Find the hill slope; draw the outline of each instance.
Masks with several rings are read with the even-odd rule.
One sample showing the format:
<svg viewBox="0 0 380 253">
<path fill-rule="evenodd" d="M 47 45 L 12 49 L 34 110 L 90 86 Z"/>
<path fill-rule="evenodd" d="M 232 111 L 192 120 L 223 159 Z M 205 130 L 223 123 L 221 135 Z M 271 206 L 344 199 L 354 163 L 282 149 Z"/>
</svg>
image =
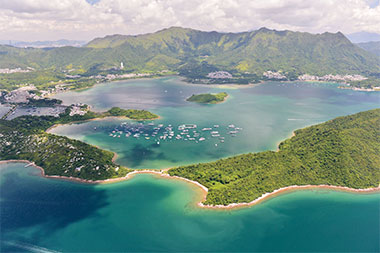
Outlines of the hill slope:
<svg viewBox="0 0 380 253">
<path fill-rule="evenodd" d="M 378 187 L 380 182 L 380 134 L 379 130 L 380 120 L 380 108 L 369 111 L 363 112 L 348 116 L 337 118 L 328 122 L 295 131 L 295 136 L 281 143 L 278 152 L 270 151 L 241 155 L 213 162 L 180 167 L 168 170 L 170 175 L 183 177 L 200 183 L 209 189 L 205 203 L 213 205 L 226 205 L 234 203 L 250 202 L 264 194 L 286 186 L 299 185 L 319 185 L 324 184 L 354 188 L 363 188 Z"/>
<path fill-rule="evenodd" d="M 0 67 L 10 67 L 59 68 L 63 69 L 68 67 L 81 68 L 85 70 L 110 68 L 119 66 L 122 61 L 126 70 L 137 71 L 144 71 L 196 69 L 203 64 L 209 65 L 213 68 L 239 73 L 249 72 L 259 75 L 268 70 L 288 72 L 296 74 L 306 73 L 320 75 L 333 73 L 338 74 L 354 73 L 359 74 L 380 72 L 380 60 L 353 44 L 341 33 L 331 33 L 315 34 L 287 31 L 277 31 L 264 28 L 252 32 L 230 33 L 206 32 L 176 27 L 172 27 L 154 33 L 135 36 L 114 35 L 95 39 L 82 48 L 66 47 L 50 49 L 22 49 L 5 46 L 0 46 Z"/>
<path fill-rule="evenodd" d="M 356 44 L 361 48 L 371 53 L 372 54 L 376 55 L 380 57 L 380 41 L 374 41 L 372 42 L 360 43 Z"/>
</svg>

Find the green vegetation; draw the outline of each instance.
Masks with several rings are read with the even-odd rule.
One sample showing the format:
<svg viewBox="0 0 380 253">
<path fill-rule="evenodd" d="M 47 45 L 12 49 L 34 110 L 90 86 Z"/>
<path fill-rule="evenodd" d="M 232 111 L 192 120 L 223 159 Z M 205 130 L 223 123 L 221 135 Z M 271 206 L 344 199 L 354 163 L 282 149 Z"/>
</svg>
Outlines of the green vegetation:
<svg viewBox="0 0 380 253">
<path fill-rule="evenodd" d="M 229 95 L 225 92 L 220 92 L 222 93 L 212 94 L 206 94 L 192 95 L 191 97 L 187 99 L 187 101 L 192 102 L 201 103 L 214 104 L 222 102 L 224 102 L 226 98 Z"/>
<path fill-rule="evenodd" d="M 375 89 L 379 89 L 380 85 L 380 74 L 378 78 L 374 77 L 371 77 L 367 79 L 362 81 L 358 81 L 350 82 L 350 86 L 347 88 L 358 88 Z M 343 87 L 345 87 L 344 85 Z"/>
<path fill-rule="evenodd" d="M 378 187 L 380 182 L 380 136 L 379 132 L 380 118 L 380 108 L 339 118 L 317 125 L 295 131 L 295 136 L 281 143 L 277 152 L 271 151 L 241 155 L 208 163 L 198 164 L 175 168 L 168 171 L 170 175 L 183 177 L 200 183 L 209 189 L 205 204 L 216 205 L 226 205 L 233 203 L 250 202 L 264 194 L 286 186 L 297 185 L 317 185 L 324 184 L 354 188 L 361 188 Z"/>
<path fill-rule="evenodd" d="M 42 99 L 36 99 L 30 98 L 27 100 L 29 100 L 27 104 L 28 106 L 43 107 L 49 107 L 61 104 L 62 102 L 61 100 L 55 99 L 44 98 Z"/>
<path fill-rule="evenodd" d="M 82 142 L 64 137 L 51 134 L 44 132 L 49 128 L 56 124 L 65 124 L 80 121 L 111 116 L 125 116 L 132 119 L 153 119 L 159 117 L 147 111 L 141 110 L 125 110 L 115 107 L 104 113 L 96 113 L 88 110 L 84 115 L 76 114 L 70 117 L 70 112 L 73 107 L 68 107 L 65 112 L 58 117 L 50 116 L 22 116 L 9 121 L 0 119 L 0 160 L 9 160 L 13 159 L 22 160 L 28 160 L 45 169 L 45 175 L 52 175 L 72 177 L 89 180 L 102 180 L 112 178 L 122 177 L 133 170 L 131 170 L 116 164 L 112 161 L 114 154 Z M 86 109 L 86 106 L 82 106 L 81 109 Z"/>
<path fill-rule="evenodd" d="M 0 160 L 9 160 L 13 159 L 22 160 L 28 160 L 45 169 L 45 175 L 51 175 L 72 177 L 89 180 L 100 180 L 125 176 L 130 170 L 116 164 L 112 161 L 114 154 L 111 152 L 102 150 L 98 148 L 82 142 L 64 137 L 46 133 L 44 130 L 57 120 L 53 116 L 45 117 L 41 117 L 23 116 L 10 121 L 4 120 L 0 120 Z"/>
<path fill-rule="evenodd" d="M 361 48 L 371 53 L 371 54 L 378 55 L 376 56 L 380 57 L 380 41 L 373 41 L 371 42 L 359 43 L 355 44 L 357 45 Z"/>
<path fill-rule="evenodd" d="M 102 114 L 103 117 L 112 116 L 122 116 L 127 117 L 131 119 L 140 120 L 154 119 L 158 118 L 158 116 L 150 112 L 145 110 L 141 110 L 129 109 L 128 110 L 122 109 L 118 107 L 114 107 Z"/>
<path fill-rule="evenodd" d="M 256 31 L 239 33 L 204 32 L 195 30 L 174 27 L 154 33 L 136 36 L 113 35 L 95 39 L 82 48 L 66 47 L 47 49 L 25 48 L 17 48 L 9 46 L 0 46 L 0 68 L 31 67 L 36 70 L 28 73 L 0 74 L 0 82 L 5 89 L 13 89 L 20 84 L 30 83 L 40 87 L 51 86 L 63 82 L 71 87 L 88 87 L 101 80 L 93 78 L 99 74 L 152 73 L 178 73 L 191 82 L 212 83 L 236 83 L 241 84 L 254 83 L 264 79 L 263 72 L 268 71 L 279 71 L 285 74 L 290 81 L 303 73 L 320 76 L 327 74 L 362 74 L 366 76 L 380 73 L 380 59 L 353 44 L 341 33 L 331 33 L 315 34 L 287 31 L 279 31 L 262 28 Z M 234 77 L 230 79 L 217 79 L 207 78 L 207 73 L 220 70 L 229 71 Z M 118 69 L 121 62 L 125 63 L 123 70 Z M 67 78 L 67 74 L 80 76 L 75 78 Z"/>
</svg>

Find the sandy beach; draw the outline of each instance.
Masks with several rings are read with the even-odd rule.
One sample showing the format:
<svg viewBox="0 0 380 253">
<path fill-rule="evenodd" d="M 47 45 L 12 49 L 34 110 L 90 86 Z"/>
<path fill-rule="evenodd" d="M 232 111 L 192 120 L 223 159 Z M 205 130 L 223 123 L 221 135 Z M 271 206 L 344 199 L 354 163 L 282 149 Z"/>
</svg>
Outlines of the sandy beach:
<svg viewBox="0 0 380 253">
<path fill-rule="evenodd" d="M 294 185 L 281 188 L 269 193 L 266 193 L 252 201 L 247 203 L 232 203 L 228 205 L 206 205 L 202 203 L 207 199 L 208 188 L 198 182 L 176 176 L 170 176 L 167 172 L 170 168 L 159 170 L 135 170 L 129 173 L 124 177 L 93 181 L 91 180 L 87 180 L 71 177 L 49 175 L 45 175 L 44 169 L 27 160 L 7 160 L 3 161 L 0 161 L 0 164 L 11 163 L 26 163 L 31 166 L 38 168 L 41 172 L 42 177 L 71 181 L 88 184 L 106 184 L 119 182 L 131 179 L 136 175 L 141 174 L 151 174 L 163 178 L 168 179 L 181 180 L 201 188 L 202 198 L 200 202 L 196 203 L 197 206 L 201 208 L 216 209 L 235 209 L 252 206 L 260 203 L 264 201 L 282 194 L 297 190 L 327 189 L 330 190 L 348 192 L 362 194 L 369 193 L 380 192 L 380 184 L 378 187 L 362 189 L 356 189 L 342 186 L 324 185 Z"/>
</svg>

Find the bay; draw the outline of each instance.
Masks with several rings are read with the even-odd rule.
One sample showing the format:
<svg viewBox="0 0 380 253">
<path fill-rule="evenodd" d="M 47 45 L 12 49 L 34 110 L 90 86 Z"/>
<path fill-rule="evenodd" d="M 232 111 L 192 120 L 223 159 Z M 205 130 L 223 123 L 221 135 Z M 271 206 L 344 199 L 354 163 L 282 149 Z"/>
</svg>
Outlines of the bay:
<svg viewBox="0 0 380 253">
<path fill-rule="evenodd" d="M 0 169 L 1 248 L 3 252 L 15 251 L 20 252 L 124 252 L 173 251 L 274 252 L 379 252 L 379 218 L 380 194 L 359 194 L 321 190 L 307 190 L 291 192 L 268 200 L 258 205 L 248 208 L 227 211 L 202 209 L 195 207 L 195 202 L 199 200 L 199 193 L 196 187 L 181 181 L 164 179 L 149 175 L 139 175 L 131 180 L 107 185 L 88 185 L 39 177 L 40 171 L 32 167 L 25 168 L 23 164 L 1 164 Z"/>
<path fill-rule="evenodd" d="M 59 126 L 50 132 L 75 138 L 114 152 L 118 154 L 117 162 L 125 166 L 136 169 L 159 169 L 201 162 L 206 162 L 238 154 L 268 150 L 275 150 L 279 142 L 291 136 L 292 131 L 307 126 L 323 122 L 333 118 L 379 107 L 380 103 L 380 97 L 378 92 L 361 92 L 349 90 L 338 89 L 337 84 L 329 83 L 285 82 L 268 82 L 254 87 L 234 86 L 212 86 L 187 84 L 174 77 L 157 79 L 135 80 L 102 84 L 80 92 L 70 92 L 58 94 L 55 98 L 62 99 L 65 104 L 69 104 L 82 102 L 91 105 L 94 110 L 103 111 L 115 106 L 127 109 L 144 109 L 154 112 L 162 117 L 158 120 L 152 121 L 155 127 L 160 124 L 173 127 L 174 135 L 172 139 L 160 140 L 158 135 L 152 137 L 152 129 L 145 129 L 139 138 L 125 137 L 125 128 L 121 127 L 121 123 L 138 124 L 137 122 L 118 119 L 110 119 L 94 121 L 78 124 Z M 193 94 L 224 92 L 229 93 L 229 97 L 225 103 L 211 105 L 198 104 L 185 101 Z M 180 133 L 177 129 L 180 124 L 195 124 L 200 135 L 192 140 L 176 140 L 175 136 Z M 219 132 L 220 137 L 214 137 L 207 131 L 201 131 L 205 127 Z M 235 135 L 230 133 L 233 128 L 229 128 L 230 124 L 242 129 Z M 118 133 L 119 129 L 121 134 L 113 134 L 112 130 Z M 146 127 L 150 122 L 143 122 Z M 202 136 L 205 141 L 198 141 Z M 215 124 L 220 127 L 214 129 Z"/>
</svg>

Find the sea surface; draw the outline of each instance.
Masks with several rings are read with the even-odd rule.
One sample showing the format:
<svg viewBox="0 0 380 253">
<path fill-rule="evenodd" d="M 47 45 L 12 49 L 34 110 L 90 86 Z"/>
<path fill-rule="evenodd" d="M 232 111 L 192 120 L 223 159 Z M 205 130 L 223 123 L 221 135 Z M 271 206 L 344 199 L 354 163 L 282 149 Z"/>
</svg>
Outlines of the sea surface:
<svg viewBox="0 0 380 253">
<path fill-rule="evenodd" d="M 305 190 L 291 192 L 274 197 L 252 207 L 235 210 L 209 210 L 195 207 L 201 196 L 199 188 L 183 181 L 161 178 L 151 175 L 137 175 L 131 180 L 111 184 L 91 185 L 40 177 L 40 170 L 21 163 L 0 164 L 0 252 L 157 252 L 161 251 L 288 252 L 380 252 L 380 193 L 359 194 L 326 190 Z M 290 136 L 293 130 L 341 116 L 379 107 L 380 101 L 379 93 L 342 90 L 332 83 L 270 82 L 258 86 L 235 89 L 224 86 L 201 86 L 182 83 L 177 77 L 102 84 L 80 92 L 71 92 L 55 95 L 67 104 L 82 102 L 90 104 L 94 110 L 101 111 L 117 106 L 127 109 L 145 109 L 162 116 L 159 120 L 144 122 L 115 119 L 99 120 L 52 129 L 54 133 L 76 138 L 115 152 L 119 155 L 118 163 L 134 168 L 150 168 L 155 169 L 213 160 L 237 154 L 271 149 L 275 150 L 279 142 Z M 226 91 L 230 96 L 225 103 L 214 105 L 202 105 L 186 102 L 185 99 L 193 94 Z M 160 139 L 170 124 L 175 135 L 181 134 L 177 127 L 182 124 L 197 124 L 197 129 L 188 129 L 192 137 L 192 131 L 199 133 L 197 140 Z M 124 135 L 136 128 L 143 132 L 139 138 Z M 211 128 L 221 136 L 213 137 L 202 128 Z M 154 129 L 160 124 L 164 125 L 153 138 Z M 238 129 L 235 138 L 228 132 Z M 199 141 L 204 135 L 205 141 Z"/>
<path fill-rule="evenodd" d="M 25 164 L 1 164 L 0 169 L 1 252 L 121 252 L 178 251 L 268 252 L 379 252 L 379 214 L 380 194 L 357 194 L 324 190 L 303 190 L 281 195 L 249 208 L 229 211 L 213 210 L 206 210 L 195 207 L 195 202 L 200 199 L 199 188 L 182 181 L 158 178 L 151 175 L 139 175 L 131 180 L 107 185 L 89 185 L 40 177 L 40 171 L 33 167 L 25 168 Z"/>
<path fill-rule="evenodd" d="M 111 119 L 92 121 L 85 123 L 61 126 L 53 129 L 52 133 L 75 138 L 114 152 L 118 154 L 117 162 L 128 167 L 136 169 L 159 169 L 201 162 L 206 162 L 238 154 L 268 150 L 275 150 L 280 141 L 290 137 L 293 130 L 342 116 L 379 107 L 380 103 L 380 96 L 378 92 L 366 92 L 338 89 L 337 84 L 323 83 L 289 82 L 285 83 L 275 82 L 268 82 L 259 86 L 234 89 L 230 87 L 185 84 L 173 76 L 168 78 L 137 80 L 102 84 L 80 92 L 70 92 L 58 94 L 55 98 L 62 99 L 66 105 L 81 102 L 91 105 L 93 110 L 104 111 L 116 106 L 126 109 L 146 109 L 161 116 L 159 120 L 144 122 L 145 129 L 139 138 L 126 137 L 127 132 L 131 127 L 136 126 L 139 122 L 117 119 Z M 226 92 L 230 95 L 226 102 L 219 104 L 207 105 L 188 102 L 185 100 L 193 94 L 211 93 Z M 176 129 L 183 124 L 197 124 L 196 131 L 201 135 L 194 140 L 174 139 L 181 132 Z M 170 124 L 175 134 L 172 139 L 160 140 L 159 137 Z M 164 125 L 156 136 L 152 136 L 154 129 L 160 124 Z M 236 134 L 228 134 L 232 131 L 231 125 L 238 129 Z M 212 137 L 212 131 L 218 131 L 219 137 Z M 205 128 L 212 128 L 211 131 L 201 131 Z M 197 141 L 203 137 L 205 141 Z M 189 129 L 190 134 L 195 129 Z M 124 123 L 130 124 L 125 127 Z"/>
</svg>

